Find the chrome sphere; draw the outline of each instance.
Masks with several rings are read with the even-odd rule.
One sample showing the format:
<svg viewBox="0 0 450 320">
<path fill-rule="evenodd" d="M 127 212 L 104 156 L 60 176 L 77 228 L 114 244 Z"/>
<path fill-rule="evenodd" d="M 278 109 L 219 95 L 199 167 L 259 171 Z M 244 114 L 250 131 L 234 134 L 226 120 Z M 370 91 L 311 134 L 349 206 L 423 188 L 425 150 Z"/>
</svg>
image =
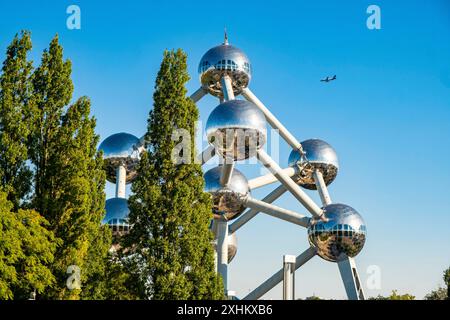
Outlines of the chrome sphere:
<svg viewBox="0 0 450 320">
<path fill-rule="evenodd" d="M 325 212 L 324 214 L 327 222 L 319 220 L 308 228 L 308 236 L 310 244 L 317 248 L 317 254 L 324 259 L 333 262 L 337 262 L 349 257 L 355 257 L 362 249 L 364 245 L 366 237 L 366 226 L 361 216 L 356 210 L 349 206 L 342 204 L 331 204 L 324 207 Z"/>
<path fill-rule="evenodd" d="M 235 218 L 245 210 L 245 206 L 240 202 L 240 197 L 250 194 L 250 190 L 248 185 L 248 181 L 242 173 L 234 168 L 229 185 L 226 187 L 221 186 L 220 182 L 222 167 L 218 166 L 209 170 L 204 174 L 205 184 L 205 192 L 211 193 L 213 200 L 213 210 L 214 218 L 219 219 L 223 217 L 227 220 L 230 220 Z"/>
<path fill-rule="evenodd" d="M 313 170 L 318 170 L 322 173 L 326 186 L 332 183 L 336 177 L 339 169 L 339 165 L 337 155 L 334 149 L 325 141 L 317 139 L 311 139 L 301 142 L 303 149 L 306 153 L 306 157 L 311 165 Z M 313 171 L 306 170 L 301 176 L 296 177 L 298 184 L 307 189 L 314 190 L 316 189 L 315 181 L 313 175 Z M 288 158 L 289 166 L 300 165 L 304 164 L 301 158 L 301 154 L 297 150 L 293 150 Z"/>
<path fill-rule="evenodd" d="M 234 93 L 237 95 L 241 93 L 243 89 L 247 87 L 251 78 L 251 66 L 248 57 L 239 49 L 227 43 L 215 47 L 206 52 L 200 61 L 198 70 L 200 77 L 200 82 L 212 95 L 220 97 L 223 96 L 222 89 L 221 79 L 226 73 L 230 76 Z"/>
<path fill-rule="evenodd" d="M 102 224 L 106 224 L 110 226 L 114 235 L 121 235 L 127 233 L 129 230 L 130 226 L 128 222 L 128 218 L 129 212 L 128 203 L 127 199 L 123 198 L 111 198 L 106 201 L 105 209 L 106 213 L 104 219 L 102 220 Z"/>
<path fill-rule="evenodd" d="M 136 176 L 136 165 L 138 164 L 140 157 L 140 153 L 143 149 L 138 138 L 133 135 L 126 133 L 119 133 L 111 135 L 100 144 L 99 149 L 103 151 L 103 156 L 105 163 L 106 177 L 109 182 L 114 183 L 116 182 L 116 169 L 123 164 L 126 170 L 126 183 L 132 182 Z"/>
<path fill-rule="evenodd" d="M 256 151 L 265 145 L 267 132 L 265 115 L 252 103 L 242 100 L 231 100 L 221 104 L 214 109 L 207 120 L 206 127 L 206 133 L 209 143 L 214 146 L 219 154 L 226 158 L 237 160 L 243 160 L 256 155 Z"/>
</svg>

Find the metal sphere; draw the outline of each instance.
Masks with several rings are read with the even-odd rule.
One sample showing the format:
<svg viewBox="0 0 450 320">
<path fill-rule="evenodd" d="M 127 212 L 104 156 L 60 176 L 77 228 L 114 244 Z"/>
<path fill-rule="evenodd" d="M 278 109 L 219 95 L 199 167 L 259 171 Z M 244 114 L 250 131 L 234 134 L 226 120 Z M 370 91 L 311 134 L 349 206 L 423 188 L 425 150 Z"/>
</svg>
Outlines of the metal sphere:
<svg viewBox="0 0 450 320">
<path fill-rule="evenodd" d="M 126 133 L 118 133 L 112 135 L 107 138 L 100 144 L 99 149 L 103 151 L 103 156 L 105 163 L 106 177 L 109 182 L 114 183 L 116 182 L 116 169 L 121 165 L 125 167 L 126 171 L 126 183 L 132 182 L 136 176 L 136 165 L 138 164 L 140 157 L 140 153 L 143 148 L 141 145 L 140 140 L 134 135 Z"/>
<path fill-rule="evenodd" d="M 231 220 L 237 217 L 245 210 L 245 206 L 240 202 L 240 197 L 250 194 L 250 190 L 248 185 L 248 181 L 242 173 L 234 168 L 229 185 L 227 187 L 223 187 L 220 183 L 222 168 L 223 167 L 219 166 L 209 170 L 204 174 L 205 184 L 205 192 L 209 192 L 212 196 L 213 200 L 213 210 L 214 218 L 218 219 L 223 218 L 227 220 Z"/>
<path fill-rule="evenodd" d="M 228 235 L 228 263 L 229 263 L 233 260 L 236 255 L 238 247 L 237 246 L 237 237 L 235 233 L 233 233 Z"/>
<path fill-rule="evenodd" d="M 319 220 L 308 228 L 308 236 L 310 244 L 317 248 L 317 254 L 322 258 L 328 261 L 335 262 L 341 261 L 347 257 L 355 257 L 362 249 L 364 245 L 366 237 L 366 226 L 361 216 L 356 210 L 349 206 L 342 204 L 331 204 L 324 207 L 325 212 L 324 214 L 327 222 Z"/>
<path fill-rule="evenodd" d="M 241 93 L 243 89 L 247 87 L 251 78 L 251 65 L 247 56 L 240 49 L 228 44 L 222 44 L 211 49 L 204 54 L 200 61 L 198 70 L 200 77 L 200 81 L 205 88 L 213 95 L 219 97 L 223 96 L 222 89 L 221 79 L 226 73 L 230 76 L 234 93 L 237 95 Z"/>
<path fill-rule="evenodd" d="M 231 100 L 218 105 L 211 113 L 206 124 L 206 133 L 209 143 L 215 146 L 217 152 L 224 157 L 236 160 L 243 160 L 255 155 L 257 150 L 264 146 L 267 137 L 266 120 L 264 115 L 253 103 L 242 100 Z"/>
<path fill-rule="evenodd" d="M 317 139 L 310 139 L 301 142 L 303 149 L 306 153 L 306 156 L 313 170 L 306 170 L 301 176 L 296 177 L 298 184 L 307 189 L 316 190 L 316 186 L 313 174 L 314 170 L 318 170 L 322 173 L 326 186 L 332 183 L 336 177 L 339 169 L 338 157 L 334 149 L 325 141 Z M 288 158 L 289 166 L 301 165 L 305 162 L 301 159 L 301 155 L 298 150 L 293 150 Z"/>
<path fill-rule="evenodd" d="M 129 212 L 128 203 L 127 199 L 123 198 L 111 198 L 106 201 L 105 209 L 106 213 L 104 219 L 102 220 L 102 224 L 106 224 L 110 226 L 114 235 L 121 235 L 127 233 L 129 230 L 130 226 L 128 222 L 128 218 Z"/>
</svg>

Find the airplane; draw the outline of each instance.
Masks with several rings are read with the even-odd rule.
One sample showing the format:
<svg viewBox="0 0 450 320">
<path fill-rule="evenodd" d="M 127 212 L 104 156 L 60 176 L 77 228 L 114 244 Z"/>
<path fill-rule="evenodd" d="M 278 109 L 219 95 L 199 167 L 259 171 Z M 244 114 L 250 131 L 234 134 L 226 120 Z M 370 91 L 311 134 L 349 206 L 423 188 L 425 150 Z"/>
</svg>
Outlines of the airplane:
<svg viewBox="0 0 450 320">
<path fill-rule="evenodd" d="M 334 76 L 330 78 L 328 75 L 325 79 L 322 79 L 319 81 L 324 82 L 329 82 L 333 80 L 336 80 L 336 75 L 334 75 Z"/>
</svg>

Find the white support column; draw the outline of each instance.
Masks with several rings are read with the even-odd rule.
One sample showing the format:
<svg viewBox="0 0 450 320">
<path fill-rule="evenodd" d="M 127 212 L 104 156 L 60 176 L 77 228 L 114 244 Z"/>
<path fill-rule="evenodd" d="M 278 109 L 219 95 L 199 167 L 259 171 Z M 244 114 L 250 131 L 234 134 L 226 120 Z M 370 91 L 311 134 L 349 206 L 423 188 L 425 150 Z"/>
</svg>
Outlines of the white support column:
<svg viewBox="0 0 450 320">
<path fill-rule="evenodd" d="M 193 93 L 190 97 L 194 102 L 197 102 L 203 98 L 208 92 L 203 86 L 201 87 Z"/>
<path fill-rule="evenodd" d="M 220 181 L 221 186 L 226 187 L 230 183 L 234 167 L 234 162 L 228 163 L 225 162 L 221 167 L 222 167 Z"/>
<path fill-rule="evenodd" d="M 313 174 L 314 176 L 315 183 L 321 199 L 323 206 L 324 206 L 328 205 L 332 203 L 331 198 L 330 196 L 322 174 L 319 170 L 316 169 Z"/>
<path fill-rule="evenodd" d="M 255 104 L 265 115 L 266 119 L 269 123 L 274 129 L 278 129 L 280 134 L 292 148 L 296 150 L 301 149 L 301 144 L 284 126 L 270 111 L 251 91 L 249 88 L 244 88 L 242 92 L 242 96 L 247 100 Z"/>
<path fill-rule="evenodd" d="M 257 300 L 269 291 L 283 280 L 283 269 L 281 269 L 245 297 L 244 296 L 243 300 Z M 295 271 L 315 256 L 317 250 L 313 247 L 310 247 L 300 255 L 296 257 L 295 266 Z"/>
<path fill-rule="evenodd" d="M 226 74 L 222 77 L 221 81 L 223 94 L 224 100 L 225 101 L 234 100 L 235 98 L 234 91 L 233 91 L 231 78 Z"/>
<path fill-rule="evenodd" d="M 365 297 L 354 259 L 347 257 L 347 258 L 339 262 L 338 263 L 339 270 L 342 278 L 347 295 L 349 300 L 365 300 Z"/>
<path fill-rule="evenodd" d="M 248 181 L 249 188 L 252 190 L 257 188 L 262 187 L 267 185 L 278 181 L 278 179 L 271 173 L 252 179 Z M 281 170 L 290 177 L 292 177 L 298 174 L 300 169 L 296 166 L 292 167 L 289 167 Z"/>
<path fill-rule="evenodd" d="M 283 300 L 295 300 L 295 263 L 296 257 L 293 255 L 284 255 L 283 258 Z"/>
<path fill-rule="evenodd" d="M 248 195 L 243 201 L 244 205 L 250 208 L 267 214 L 272 216 L 294 224 L 307 228 L 309 225 L 311 220 L 310 218 L 293 211 L 282 208 L 253 198 Z"/>
<path fill-rule="evenodd" d="M 225 293 L 225 295 L 228 291 L 228 222 L 225 220 L 217 220 L 218 228 L 217 251 L 217 269 L 218 273 L 222 276 Z"/>
<path fill-rule="evenodd" d="M 232 223 L 230 224 L 229 229 L 229 233 L 234 233 L 259 213 L 261 211 L 254 209 L 250 209 L 245 212 L 236 220 Z M 273 202 L 284 194 L 287 190 L 284 186 L 285 185 L 280 185 L 274 190 L 270 193 L 264 198 L 261 200 L 267 203 L 271 203 Z"/>
<path fill-rule="evenodd" d="M 116 198 L 125 198 L 126 196 L 126 171 L 125 166 L 121 165 L 116 168 L 116 195 L 115 193 Z"/>
<path fill-rule="evenodd" d="M 303 205 L 315 218 L 319 218 L 322 216 L 323 212 L 305 192 L 287 175 L 283 171 L 279 166 L 263 149 L 258 149 L 257 154 L 258 158 L 264 166 L 270 170 L 278 179 Z"/>
</svg>

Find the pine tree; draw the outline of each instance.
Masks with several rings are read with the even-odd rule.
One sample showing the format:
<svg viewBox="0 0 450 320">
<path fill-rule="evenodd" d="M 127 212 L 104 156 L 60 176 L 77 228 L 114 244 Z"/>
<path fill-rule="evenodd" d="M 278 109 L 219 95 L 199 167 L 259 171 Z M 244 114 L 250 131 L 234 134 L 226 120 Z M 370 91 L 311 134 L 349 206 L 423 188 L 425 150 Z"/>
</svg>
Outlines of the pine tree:
<svg viewBox="0 0 450 320">
<path fill-rule="evenodd" d="M 136 273 L 140 274 L 138 287 L 145 287 L 145 293 L 141 293 L 141 298 L 162 299 L 219 299 L 223 297 L 223 289 L 220 277 L 215 273 L 211 232 L 208 227 L 212 216 L 212 206 L 210 195 L 203 192 L 204 183 L 200 164 L 194 164 L 195 153 L 190 154 L 190 163 L 176 165 L 172 160 L 172 152 L 179 141 L 172 141 L 171 137 L 174 129 L 184 128 L 194 137 L 195 123 L 198 119 L 198 109 L 192 100 L 186 97 L 185 83 L 189 80 L 186 63 L 186 56 L 182 50 L 165 52 L 155 85 L 154 100 L 154 107 L 149 116 L 146 140 L 148 144 L 147 151 L 143 153 L 138 169 L 138 177 L 132 185 L 133 195 L 129 198 L 131 231 L 123 243 L 129 259 L 136 261 Z M 190 142 L 191 150 L 195 150 L 193 137 Z"/>
<path fill-rule="evenodd" d="M 30 131 L 29 109 L 30 105 L 30 77 L 32 70 L 32 62 L 27 60 L 27 55 L 32 46 L 29 32 L 22 32 L 21 37 L 16 35 L 6 51 L 6 59 L 3 64 L 2 73 L 0 77 L 0 173 L 1 180 L 0 183 L 4 188 L 8 194 L 8 198 L 13 204 L 16 211 L 30 190 L 31 183 L 31 172 L 25 163 L 28 157 L 27 146 L 27 141 Z"/>
<path fill-rule="evenodd" d="M 109 228 L 100 226 L 104 213 L 105 197 L 104 192 L 105 174 L 102 168 L 102 157 L 97 151 L 98 137 L 95 133 L 96 120 L 90 116 L 90 100 L 84 97 L 67 107 L 72 97 L 73 85 L 71 79 L 71 62 L 63 59 L 63 50 L 56 37 L 51 41 L 49 51 L 44 51 L 41 64 L 33 74 L 33 86 L 32 113 L 33 125 L 30 141 L 30 158 L 35 167 L 35 177 L 34 182 L 35 192 L 32 206 L 50 222 L 50 228 L 62 242 L 56 253 L 52 269 L 57 281 L 52 290 L 48 290 L 43 294 L 44 298 L 72 299 L 98 297 L 93 288 L 97 286 L 96 282 L 102 280 L 98 273 L 104 268 L 111 239 Z M 66 285 L 68 275 L 67 268 L 72 265 L 78 266 L 81 271 L 81 291 L 86 283 L 86 290 L 82 294 L 79 289 L 69 290 Z"/>
</svg>

